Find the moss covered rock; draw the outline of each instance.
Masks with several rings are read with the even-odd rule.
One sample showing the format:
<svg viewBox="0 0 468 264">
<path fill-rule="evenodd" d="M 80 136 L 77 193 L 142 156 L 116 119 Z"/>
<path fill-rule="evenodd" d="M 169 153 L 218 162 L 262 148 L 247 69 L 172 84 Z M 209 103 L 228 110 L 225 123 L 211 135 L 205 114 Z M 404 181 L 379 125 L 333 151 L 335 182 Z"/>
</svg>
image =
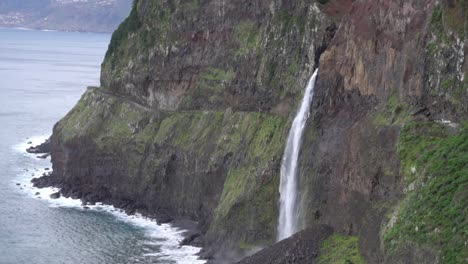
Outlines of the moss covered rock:
<svg viewBox="0 0 468 264">
<path fill-rule="evenodd" d="M 398 254 L 400 249 L 406 247 L 410 241 L 421 247 L 429 248 L 441 263 L 463 263 L 468 257 L 468 248 L 466 244 L 468 237 L 468 191 L 468 124 L 457 125 L 459 128 L 432 122 L 426 123 L 410 123 L 405 126 L 399 143 L 399 154 L 403 164 L 402 168 L 406 181 L 406 189 L 407 195 L 395 213 L 384 236 L 386 244 L 390 254 Z"/>
</svg>

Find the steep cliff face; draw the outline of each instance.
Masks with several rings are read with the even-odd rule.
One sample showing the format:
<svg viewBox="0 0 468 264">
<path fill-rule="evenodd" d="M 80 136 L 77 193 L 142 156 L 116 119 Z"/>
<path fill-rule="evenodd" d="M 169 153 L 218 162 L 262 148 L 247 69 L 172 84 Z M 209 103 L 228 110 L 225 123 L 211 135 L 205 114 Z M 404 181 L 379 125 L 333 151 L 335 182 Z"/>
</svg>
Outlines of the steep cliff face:
<svg viewBox="0 0 468 264">
<path fill-rule="evenodd" d="M 466 165 L 458 166 L 453 169 L 459 173 L 450 180 L 449 173 L 428 170 L 425 163 L 416 165 L 426 154 L 427 149 L 438 151 L 437 140 L 419 148 L 420 153 L 414 153 L 410 163 L 401 152 L 414 142 L 401 140 L 407 138 L 406 129 L 421 122 L 429 122 L 429 126 L 437 126 L 436 120 L 449 120 L 463 124 L 467 119 L 466 106 L 459 102 L 467 100 L 467 88 L 464 76 L 467 71 L 464 38 L 466 31 L 466 3 L 462 1 L 360 1 L 352 4 L 348 14 L 344 16 L 332 42 L 321 57 L 317 99 L 315 105 L 316 113 L 308 133 L 320 135 L 305 143 L 302 158 L 302 177 L 304 189 L 305 222 L 307 226 L 319 223 L 331 225 L 341 232 L 360 236 L 361 249 L 370 262 L 380 263 L 384 262 L 431 263 L 437 261 L 452 263 L 460 262 L 465 258 L 463 240 L 453 238 L 460 235 L 465 238 L 466 212 L 456 197 L 466 195 L 467 181 Z M 399 214 L 410 215 L 420 206 L 406 200 L 416 195 L 420 201 L 430 197 L 421 195 L 426 184 L 431 185 L 433 180 L 451 187 L 446 193 L 446 206 L 454 209 L 454 215 L 443 220 L 438 218 L 443 211 L 441 204 L 433 204 L 439 211 L 428 206 L 412 219 L 397 220 Z M 454 133 L 466 133 L 456 124 L 447 123 L 437 137 L 444 138 L 447 134 L 443 130 L 457 128 Z M 456 160 L 466 161 L 467 156 L 454 149 L 454 157 L 444 157 L 446 164 Z M 387 229 L 388 213 L 393 211 L 397 227 Z M 431 130 L 418 129 L 419 136 L 432 138 Z M 438 235 L 440 229 L 453 229 L 453 234 Z M 396 231 L 398 235 L 385 236 L 385 243 L 379 234 Z M 418 220 L 425 230 L 418 232 Z M 456 254 L 450 249 L 450 244 L 456 248 Z M 408 229 L 417 230 L 408 236 Z M 402 199 L 405 206 L 398 208 Z M 429 154 L 425 161 L 433 159 Z M 406 226 L 403 231 L 398 225 Z"/>
<path fill-rule="evenodd" d="M 272 111 L 287 116 L 289 107 L 302 92 L 304 81 L 310 75 L 318 50 L 328 41 L 327 28 L 333 33 L 333 23 L 319 10 L 317 5 L 301 1 L 295 3 L 268 1 L 183 1 L 179 2 L 165 1 L 138 1 L 131 15 L 114 35 L 102 69 L 101 85 L 149 107 L 170 111 L 179 110 L 223 110 L 230 107 L 235 111 Z"/>
<path fill-rule="evenodd" d="M 147 211 L 152 214 L 189 218 L 201 222 L 202 230 L 207 233 L 206 244 L 214 247 L 205 254 L 212 255 L 221 249 L 250 250 L 253 246 L 272 244 L 276 231 L 278 190 L 280 165 L 290 121 L 289 117 L 318 58 L 319 51 L 331 40 L 335 25 L 321 13 L 317 4 L 259 1 L 247 1 L 232 3 L 216 1 L 137 1 L 131 15 L 114 34 L 102 70 L 102 87 L 89 89 L 77 106 L 54 128 L 53 145 L 54 174 L 66 183 L 63 191 L 94 200 L 102 200 L 123 205 L 131 204 L 135 209 Z"/>
<path fill-rule="evenodd" d="M 101 88 L 89 88 L 75 108 L 55 126 L 52 138 L 53 183 L 62 187 L 62 192 L 91 201 L 103 201 L 133 210 L 139 210 L 163 219 L 186 218 L 199 221 L 204 236 L 205 256 L 234 259 L 255 248 L 272 244 L 276 235 L 279 174 L 284 146 L 292 117 L 314 67 L 320 68 L 313 108 L 305 133 L 301 156 L 300 180 L 304 229 L 318 225 L 341 234 L 332 236 L 321 246 L 311 244 L 323 257 L 318 260 L 326 264 L 335 247 L 354 245 L 351 250 L 343 250 L 342 260 L 353 254 L 362 254 L 369 263 L 405 263 L 462 260 L 466 230 L 466 156 L 460 149 L 446 160 L 458 159 L 449 177 L 425 165 L 435 153 L 445 142 L 465 142 L 463 125 L 468 115 L 465 103 L 468 96 L 465 74 L 468 68 L 465 57 L 466 5 L 463 1 L 351 1 L 347 0 L 317 1 L 164 1 L 138 0 L 130 15 L 114 34 L 102 66 Z M 443 223 L 420 220 L 436 210 L 420 211 L 415 220 L 410 217 L 419 201 L 430 193 L 425 186 L 444 184 L 452 186 L 445 194 L 455 217 L 440 218 Z M 436 144 L 428 143 L 433 136 L 431 129 L 410 129 L 422 123 L 439 127 Z M 418 131 L 419 153 L 406 151 L 413 148 L 411 137 Z M 418 220 L 428 227 L 423 232 L 408 232 Z M 454 121 L 438 125 L 434 120 Z M 433 208 L 441 205 L 436 201 Z"/>
</svg>

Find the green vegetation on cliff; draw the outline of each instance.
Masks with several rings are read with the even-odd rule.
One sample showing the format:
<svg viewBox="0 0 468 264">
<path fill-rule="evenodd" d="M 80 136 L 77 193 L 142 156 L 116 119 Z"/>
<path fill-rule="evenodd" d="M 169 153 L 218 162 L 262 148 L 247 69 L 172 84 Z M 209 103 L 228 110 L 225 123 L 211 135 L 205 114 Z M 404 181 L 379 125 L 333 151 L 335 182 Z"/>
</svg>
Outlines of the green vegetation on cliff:
<svg viewBox="0 0 468 264">
<path fill-rule="evenodd" d="M 440 262 L 445 263 L 462 263 L 468 258 L 468 249 L 466 243 L 468 235 L 468 124 L 464 124 L 458 132 L 453 132 L 454 128 L 432 122 L 419 123 L 413 122 L 404 126 L 398 147 L 398 152 L 402 162 L 402 171 L 407 181 L 407 196 L 399 207 L 396 217 L 392 220 L 384 238 L 390 252 L 394 252 L 408 241 L 412 241 L 424 246 L 429 246 L 435 251 L 440 253 Z"/>
<path fill-rule="evenodd" d="M 389 98 L 384 106 L 380 110 L 376 112 L 373 120 L 375 125 L 384 126 L 397 125 L 401 125 L 409 120 L 409 107 L 406 103 L 402 102 L 398 99 L 398 96 L 394 94 Z"/>
<path fill-rule="evenodd" d="M 436 5 L 433 10 L 431 17 L 431 24 L 437 35 L 439 37 L 446 42 L 448 41 L 448 35 L 451 33 L 455 33 L 459 37 L 463 38 L 465 34 L 465 23 L 467 19 L 465 16 L 468 14 L 468 4 L 463 0 L 454 0 L 449 3 L 445 2 L 445 3 Z"/>
<path fill-rule="evenodd" d="M 235 32 L 235 34 L 240 46 L 239 50 L 237 52 L 238 55 L 244 55 L 249 53 L 250 52 L 255 51 L 259 43 L 259 30 L 256 25 L 250 22 L 242 22 L 236 27 Z"/>
<path fill-rule="evenodd" d="M 142 24 L 138 16 L 137 11 L 137 2 L 139 1 L 134 1 L 130 14 L 120 25 L 114 32 L 112 35 L 110 43 L 106 54 L 105 59 L 107 59 L 121 46 L 123 41 L 127 40 L 129 34 L 136 31 L 140 28 Z"/>
<path fill-rule="evenodd" d="M 466 81 L 467 68 L 464 64 L 465 50 L 465 39 L 467 35 L 468 25 L 468 2 L 461 0 L 453 0 L 435 4 L 430 19 L 430 33 L 426 42 L 427 66 L 428 85 L 429 91 L 433 96 L 439 96 L 451 103 L 458 113 L 468 112 L 468 108 L 465 103 L 468 96 L 468 91 Z"/>
<path fill-rule="evenodd" d="M 287 119 L 276 115 L 257 112 L 207 111 L 166 112 L 147 109 L 137 104 L 109 94 L 101 88 L 90 88 L 73 109 L 57 126 L 56 134 L 64 144 L 85 137 L 93 143 L 98 153 L 118 158 L 120 164 L 125 164 L 125 174 L 138 178 L 146 184 L 161 181 L 166 177 L 177 177 L 173 175 L 166 175 L 166 171 L 171 170 L 171 157 L 180 155 L 184 166 L 170 172 L 185 175 L 184 181 L 194 180 L 192 175 L 204 175 L 208 173 L 220 171 L 218 182 L 224 182 L 222 192 L 213 213 L 213 229 L 220 233 L 225 232 L 230 235 L 232 240 L 238 242 L 238 247 L 246 249 L 260 244 L 270 244 L 275 238 L 280 164 L 288 129 Z M 215 82 L 231 78 L 232 72 L 212 69 L 204 76 L 207 80 Z M 182 203 L 192 203 L 186 195 L 173 198 Z M 167 188 L 163 183 L 158 188 Z"/>
<path fill-rule="evenodd" d="M 217 223 L 234 227 L 247 218 L 247 225 L 242 228 L 257 229 L 261 226 L 257 241 L 246 236 L 241 238 L 241 247 L 246 248 L 255 246 L 262 242 L 267 243 L 272 243 L 276 233 L 277 204 L 280 174 L 278 169 L 284 149 L 285 137 L 287 132 L 286 119 L 274 116 L 258 113 L 250 113 L 244 117 L 239 127 L 240 133 L 236 135 L 228 135 L 232 139 L 227 142 L 228 149 L 240 145 L 245 147 L 238 150 L 243 153 L 244 162 L 233 166 L 229 169 L 220 200 L 215 212 Z"/>
<path fill-rule="evenodd" d="M 321 247 L 320 251 L 319 264 L 364 264 L 366 263 L 364 259 L 361 255 L 359 249 L 359 238 L 352 236 L 345 236 L 336 234 L 325 240 Z"/>
</svg>

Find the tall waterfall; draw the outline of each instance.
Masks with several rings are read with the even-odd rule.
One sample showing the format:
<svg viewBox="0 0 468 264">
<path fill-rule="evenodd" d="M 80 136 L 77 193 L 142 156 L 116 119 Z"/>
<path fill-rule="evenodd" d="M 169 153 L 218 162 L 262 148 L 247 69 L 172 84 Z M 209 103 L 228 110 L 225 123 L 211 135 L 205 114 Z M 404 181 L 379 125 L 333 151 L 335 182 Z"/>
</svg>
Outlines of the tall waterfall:
<svg viewBox="0 0 468 264">
<path fill-rule="evenodd" d="M 307 120 L 309 116 L 310 107 L 313 97 L 313 92 L 318 72 L 317 68 L 308 83 L 301 105 L 295 117 L 289 132 L 287 143 L 282 161 L 280 187 L 280 208 L 277 239 L 278 241 L 286 238 L 297 232 L 299 227 L 298 227 L 300 215 L 298 208 L 297 170 L 298 160 L 301 144 L 303 132 Z"/>
</svg>

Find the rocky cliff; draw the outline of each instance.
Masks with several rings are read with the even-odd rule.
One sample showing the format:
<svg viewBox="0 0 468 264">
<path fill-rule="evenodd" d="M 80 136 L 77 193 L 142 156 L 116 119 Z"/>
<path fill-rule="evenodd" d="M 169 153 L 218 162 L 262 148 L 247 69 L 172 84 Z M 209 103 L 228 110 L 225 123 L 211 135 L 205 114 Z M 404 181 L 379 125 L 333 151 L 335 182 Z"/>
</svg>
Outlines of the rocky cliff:
<svg viewBox="0 0 468 264">
<path fill-rule="evenodd" d="M 89 201 L 102 201 L 124 207 L 130 212 L 138 210 L 164 221 L 181 218 L 198 221 L 204 238 L 193 241 L 204 245 L 203 255 L 218 263 L 222 260 L 233 261 L 247 254 L 274 243 L 278 212 L 278 189 L 281 161 L 288 130 L 306 83 L 314 68 L 320 67 L 314 103 L 304 136 L 300 164 L 300 180 L 304 228 L 310 230 L 274 247 L 302 256 L 311 248 L 315 255 L 303 259 L 320 263 L 341 263 L 347 260 L 357 263 L 459 263 L 466 261 L 468 158 L 467 117 L 468 84 L 464 78 L 468 68 L 466 58 L 467 4 L 461 0 L 360 1 L 342 0 L 297 1 L 267 0 L 245 1 L 201 0 L 159 1 L 137 0 L 129 16 L 114 33 L 102 66 L 101 87 L 89 88 L 72 111 L 55 126 L 51 144 L 54 173 L 47 182 L 62 187 L 62 193 Z M 275 250 L 266 249 L 244 263 L 289 263 L 290 257 L 281 262 L 271 256 Z M 308 241 L 315 231 L 316 241 Z"/>
</svg>

